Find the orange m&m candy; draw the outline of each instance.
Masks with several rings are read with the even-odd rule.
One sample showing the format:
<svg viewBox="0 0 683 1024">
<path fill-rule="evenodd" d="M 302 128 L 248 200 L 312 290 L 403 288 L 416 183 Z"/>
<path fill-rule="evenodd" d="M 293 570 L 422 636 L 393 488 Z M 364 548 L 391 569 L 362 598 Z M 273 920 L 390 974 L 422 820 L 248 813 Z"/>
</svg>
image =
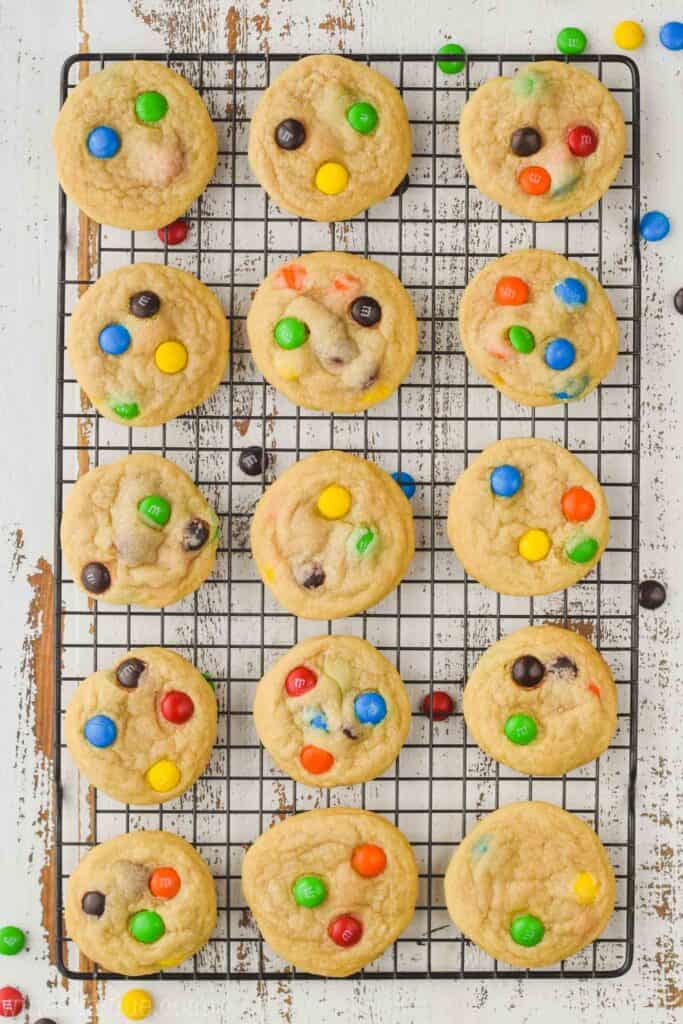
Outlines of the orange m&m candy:
<svg viewBox="0 0 683 1024">
<path fill-rule="evenodd" d="M 302 748 L 299 756 L 301 764 L 306 770 L 312 774 L 322 774 L 330 769 L 334 763 L 334 758 L 332 754 L 325 750 L 314 745 L 307 745 Z"/>
<path fill-rule="evenodd" d="M 154 870 L 151 875 L 149 881 L 149 887 L 151 894 L 160 899 L 170 899 L 176 896 L 181 887 L 180 875 L 171 867 L 162 867 Z"/>
<path fill-rule="evenodd" d="M 573 522 L 582 522 L 588 520 L 593 514 L 595 510 L 595 501 L 591 493 L 584 488 L 576 486 L 566 491 L 563 496 L 561 502 L 563 514 L 568 521 Z"/>
<path fill-rule="evenodd" d="M 366 843 L 355 848 L 352 855 L 351 864 L 354 870 L 363 877 L 370 878 L 375 877 L 383 872 L 386 866 L 387 858 L 383 849 L 373 844 Z"/>
<path fill-rule="evenodd" d="M 551 176 L 545 168 L 538 166 L 526 166 L 520 173 L 518 177 L 518 181 L 523 191 L 530 195 L 541 195 L 549 191 L 551 184 Z"/>
<path fill-rule="evenodd" d="M 519 305 L 524 304 L 528 301 L 529 295 L 529 288 L 525 281 L 518 277 L 510 276 L 503 276 L 497 283 L 495 290 L 495 299 L 498 304 L 505 305 Z"/>
</svg>

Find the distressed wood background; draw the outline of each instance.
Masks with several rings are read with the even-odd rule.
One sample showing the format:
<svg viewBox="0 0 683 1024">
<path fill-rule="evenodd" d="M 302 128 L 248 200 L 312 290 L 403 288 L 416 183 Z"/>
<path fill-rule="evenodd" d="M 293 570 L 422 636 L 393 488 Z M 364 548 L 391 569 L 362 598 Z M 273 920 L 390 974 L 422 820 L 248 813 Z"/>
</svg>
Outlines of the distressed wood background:
<svg viewBox="0 0 683 1024">
<path fill-rule="evenodd" d="M 636 947 L 634 968 L 617 981 L 370 982 L 149 984 L 157 1005 L 153 1021 L 278 1022 L 354 1020 L 357 1024 L 404 1023 L 456 1016 L 463 1021 L 492 1022 L 504 1012 L 511 1021 L 660 1022 L 675 1020 L 683 1006 L 680 915 L 676 887 L 681 765 L 681 540 L 683 483 L 680 460 L 683 318 L 673 311 L 672 294 L 683 285 L 683 194 L 679 184 L 683 155 L 683 55 L 666 52 L 655 39 L 659 24 L 682 14 L 670 4 L 652 0 L 629 11 L 613 0 L 576 0 L 570 5 L 537 0 L 422 0 L 245 0 L 230 4 L 223 0 L 5 0 L 0 4 L 2 189 L 0 193 L 0 327 L 3 343 L 0 376 L 3 482 L 0 492 L 0 556 L 3 562 L 0 649 L 3 693 L 0 736 L 6 767 L 0 780 L 0 813 L 5 841 L 0 846 L 0 923 L 17 923 L 29 932 L 28 951 L 0 963 L 0 985 L 14 984 L 30 996 L 25 1021 L 48 1015 L 61 1024 L 122 1020 L 117 1003 L 129 984 L 83 985 L 63 980 L 52 965 L 51 780 L 52 523 L 57 200 L 50 136 L 58 105 L 58 73 L 63 57 L 77 50 L 153 50 L 430 51 L 450 38 L 479 51 L 551 51 L 557 30 L 569 22 L 586 30 L 592 52 L 613 52 L 612 27 L 624 17 L 641 17 L 649 38 L 636 55 L 642 78 L 643 207 L 668 212 L 674 228 L 665 243 L 644 247 L 641 562 L 644 576 L 655 575 L 668 583 L 670 599 L 660 611 L 641 615 Z M 87 224 L 83 224 L 82 251 L 88 267 Z"/>
</svg>

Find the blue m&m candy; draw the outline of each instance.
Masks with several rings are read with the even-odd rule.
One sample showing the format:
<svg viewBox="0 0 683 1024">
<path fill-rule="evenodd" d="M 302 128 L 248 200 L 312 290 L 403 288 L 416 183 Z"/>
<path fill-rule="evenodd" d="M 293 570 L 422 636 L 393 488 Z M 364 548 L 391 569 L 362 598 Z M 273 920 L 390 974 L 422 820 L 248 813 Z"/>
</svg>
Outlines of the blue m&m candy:
<svg viewBox="0 0 683 1024">
<path fill-rule="evenodd" d="M 382 696 L 375 691 L 367 691 L 357 696 L 354 702 L 354 708 L 357 719 L 364 724 L 376 725 L 382 722 L 386 716 L 387 712 L 386 702 Z"/>
<path fill-rule="evenodd" d="M 669 50 L 676 51 L 683 49 L 683 22 L 675 21 L 671 21 L 662 26 L 659 33 L 659 39 L 663 46 Z"/>
<path fill-rule="evenodd" d="M 668 235 L 670 228 L 670 223 L 668 217 L 660 211 L 651 211 L 644 215 L 640 222 L 640 234 L 643 239 L 654 242 L 661 240 Z"/>
<path fill-rule="evenodd" d="M 414 479 L 411 475 L 404 471 L 398 471 L 391 474 L 393 479 L 398 483 L 406 497 L 411 500 L 416 490 L 416 484 Z"/>
<path fill-rule="evenodd" d="M 327 716 L 318 707 L 312 706 L 307 708 L 304 714 L 304 719 L 310 727 L 325 731 L 329 731 L 328 729 Z"/>
<path fill-rule="evenodd" d="M 568 340 L 564 338 L 557 338 L 550 342 L 545 350 L 544 357 L 546 364 L 553 370 L 563 370 L 572 365 L 575 360 L 575 349 L 572 343 Z"/>
<path fill-rule="evenodd" d="M 116 155 L 120 148 L 121 143 L 118 133 L 112 128 L 108 126 L 102 125 L 91 130 L 87 138 L 87 147 L 90 155 L 98 159 L 109 159 Z"/>
<path fill-rule="evenodd" d="M 587 291 L 585 285 L 578 278 L 568 277 L 556 284 L 553 290 L 557 298 L 567 305 L 571 306 L 584 305 L 587 300 Z"/>
<path fill-rule="evenodd" d="M 99 345 L 102 351 L 109 355 L 117 356 L 122 354 L 127 350 L 131 343 L 131 337 L 129 332 L 125 326 L 115 323 L 106 325 L 100 332 L 98 339 Z"/>
<path fill-rule="evenodd" d="M 89 719 L 86 723 L 84 729 L 84 735 L 87 741 L 93 746 L 99 748 L 105 748 L 113 744 L 117 735 L 117 729 L 113 720 L 107 716 L 102 714 L 98 714 Z"/>
<path fill-rule="evenodd" d="M 491 489 L 496 496 L 507 498 L 514 496 L 520 490 L 522 483 L 522 475 L 519 469 L 512 465 L 504 464 L 496 467 L 491 473 L 490 478 L 490 483 Z"/>
</svg>

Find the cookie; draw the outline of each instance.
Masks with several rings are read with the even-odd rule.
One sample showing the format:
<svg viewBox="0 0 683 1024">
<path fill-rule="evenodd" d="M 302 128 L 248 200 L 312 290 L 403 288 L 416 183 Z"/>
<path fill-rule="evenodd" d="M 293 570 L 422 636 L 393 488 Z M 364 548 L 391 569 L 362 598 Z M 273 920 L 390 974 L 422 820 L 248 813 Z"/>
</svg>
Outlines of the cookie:
<svg viewBox="0 0 683 1024">
<path fill-rule="evenodd" d="M 204 770 L 211 756 L 217 729 L 217 705 L 213 689 L 194 667 L 172 650 L 153 647 L 128 651 L 112 668 L 96 671 L 81 682 L 69 703 L 65 717 L 65 736 L 68 749 L 79 770 L 90 783 L 116 800 L 136 805 L 157 804 L 173 799 L 189 788 Z"/>
<path fill-rule="evenodd" d="M 445 894 L 448 912 L 458 928 L 492 957 L 522 968 L 544 967 L 572 956 L 599 936 L 607 925 L 615 904 L 615 876 L 606 852 L 596 833 L 583 820 L 547 802 L 515 802 L 485 816 L 463 839 L 452 858 L 445 876 Z"/>
<path fill-rule="evenodd" d="M 251 527 L 251 548 L 259 573 L 278 601 L 290 612 L 306 619 L 334 619 L 355 614 L 376 604 L 401 582 L 414 554 L 414 525 L 409 502 L 396 482 L 376 464 L 345 452 L 325 451 L 307 457 L 287 469 L 268 489 L 257 504 Z"/>
<path fill-rule="evenodd" d="M 190 273 L 164 265 L 141 263 L 117 269 L 106 274 L 88 289 L 77 305 L 69 321 L 68 356 L 79 383 L 99 412 L 109 419 L 130 426 L 153 426 L 162 424 L 202 403 L 217 387 L 225 370 L 229 347 L 229 332 L 225 313 L 214 294 Z"/>
<path fill-rule="evenodd" d="M 184 78 L 163 65 L 149 61 L 117 62 L 107 69 L 85 78 L 71 91 L 58 116 L 53 137 L 59 181 L 65 193 L 91 220 L 116 227 L 137 230 L 156 229 L 169 224 L 186 211 L 208 184 L 217 162 L 217 135 L 203 100 Z"/>
<path fill-rule="evenodd" d="M 467 573 L 484 585 L 502 594 L 529 596 L 545 594 L 569 587 L 590 572 L 600 558 L 609 539 L 609 519 L 606 499 L 600 484 L 579 459 L 558 444 L 538 438 L 517 438 L 498 441 L 486 448 L 458 478 L 450 496 L 447 526 L 449 540 Z"/>
<path fill-rule="evenodd" d="M 305 255 L 277 269 L 262 282 L 256 293 L 246 322 L 253 360 L 266 379 L 298 406 L 338 413 L 354 413 L 381 402 L 394 392 L 411 368 L 417 349 L 418 327 L 411 299 L 396 276 L 380 263 L 337 251 Z"/>
<path fill-rule="evenodd" d="M 520 250 L 492 261 L 470 281 L 462 297 L 459 309 L 460 336 L 468 358 L 478 373 L 510 398 L 524 405 L 542 406 L 583 398 L 610 372 L 616 360 L 619 341 L 618 323 L 609 300 L 600 283 L 578 263 L 557 254 L 541 250 Z"/>
<path fill-rule="evenodd" d="M 406 174 L 411 157 L 412 141 L 407 111 L 399 93 L 385 77 L 360 62 L 333 55 L 319 55 L 303 58 L 285 69 L 259 99 L 251 121 L 247 156 L 254 174 L 272 200 L 283 209 L 311 220 L 334 221 L 348 219 L 391 195 Z"/>
<path fill-rule="evenodd" d="M 617 727 L 617 690 L 609 667 L 595 648 L 578 633 L 553 625 L 524 627 L 496 642 L 483 654 L 469 678 L 464 691 L 463 710 L 468 729 L 480 747 L 493 758 L 517 771 L 538 776 L 561 775 L 599 756 L 610 743 Z"/>
<path fill-rule="evenodd" d="M 349 785 L 370 780 L 383 773 L 395 760 L 409 732 L 411 711 L 406 689 L 398 673 L 388 660 L 367 641 L 356 637 L 324 635 L 307 639 L 296 645 L 270 668 L 258 684 L 253 709 L 255 726 L 261 741 L 279 767 L 297 781 L 313 786 Z"/>
<path fill-rule="evenodd" d="M 400 831 L 379 815 L 358 809 L 338 807 L 300 813 L 289 817 L 262 834 L 244 855 L 242 882 L 245 897 L 264 939 L 277 955 L 300 970 L 327 977 L 344 977 L 354 973 L 382 954 L 413 918 L 418 889 L 418 872 L 411 846 Z"/>
<path fill-rule="evenodd" d="M 541 61 L 522 68 L 514 78 L 501 77 L 490 80 L 481 85 L 466 103 L 461 115 L 459 135 L 460 150 L 469 176 L 480 191 L 512 213 L 538 222 L 566 217 L 588 208 L 604 194 L 617 176 L 626 149 L 626 133 L 622 111 L 608 89 L 591 74 L 567 63 Z"/>
<path fill-rule="evenodd" d="M 195 590 L 209 575 L 214 565 L 219 536 L 218 518 L 187 474 L 173 463 L 155 454 L 140 452 L 90 470 L 76 482 L 67 495 L 61 525 L 61 543 L 64 556 L 75 583 L 89 596 L 111 604 L 132 604 L 153 608 L 168 606 Z"/>
<path fill-rule="evenodd" d="M 205 862 L 188 842 L 165 831 L 135 831 L 106 841 L 90 850 L 68 879 L 65 908 L 66 930 L 83 954 L 105 970 L 132 976 L 148 974 L 180 964 L 204 946 L 215 927 L 217 915 L 215 882 Z"/>
</svg>

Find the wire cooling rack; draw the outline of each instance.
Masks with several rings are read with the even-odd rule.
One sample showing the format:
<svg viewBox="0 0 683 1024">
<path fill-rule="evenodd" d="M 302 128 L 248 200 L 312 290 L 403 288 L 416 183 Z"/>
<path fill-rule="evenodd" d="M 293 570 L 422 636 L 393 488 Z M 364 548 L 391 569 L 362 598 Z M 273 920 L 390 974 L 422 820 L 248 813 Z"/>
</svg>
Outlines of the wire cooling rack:
<svg viewBox="0 0 683 1024">
<path fill-rule="evenodd" d="M 90 226 L 60 192 L 59 220 L 56 519 L 71 484 L 88 468 L 140 450 L 161 452 L 191 473 L 221 515 L 221 545 L 214 575 L 192 596 L 160 612 L 90 603 L 65 574 L 56 537 L 56 920 L 59 968 L 73 978 L 105 977 L 64 935 L 64 885 L 73 867 L 94 843 L 138 828 L 164 828 L 191 840 L 215 873 L 220 915 L 212 941 L 193 959 L 161 976 L 204 979 L 301 977 L 263 944 L 240 890 L 240 868 L 247 845 L 274 822 L 293 811 L 342 804 L 376 810 L 400 827 L 412 843 L 420 868 L 420 891 L 415 919 L 396 943 L 362 973 L 369 978 L 607 977 L 625 973 L 633 958 L 638 582 L 640 271 L 635 231 L 639 207 L 639 86 L 634 62 L 619 56 L 573 58 L 606 83 L 622 106 L 629 132 L 628 152 L 616 183 L 596 206 L 570 219 L 539 225 L 508 215 L 469 184 L 458 149 L 457 126 L 464 101 L 486 78 L 515 72 L 529 55 L 471 55 L 462 74 L 444 75 L 432 55 L 352 55 L 386 75 L 403 93 L 412 123 L 414 149 L 408 189 L 349 222 L 327 225 L 293 218 L 271 204 L 250 173 L 246 157 L 249 118 L 264 87 L 298 54 L 123 54 L 73 55 L 63 66 L 61 100 L 84 74 L 133 57 L 162 61 L 187 77 L 203 96 L 218 128 L 220 155 L 214 179 L 188 214 L 189 238 L 171 249 L 153 234 Z M 255 685 L 272 660 L 300 639 L 324 630 L 320 623 L 301 622 L 278 607 L 260 582 L 249 554 L 248 529 L 252 508 L 265 486 L 297 458 L 327 447 L 353 451 L 415 476 L 416 557 L 403 584 L 377 607 L 328 628 L 365 636 L 395 663 L 407 685 L 415 713 L 407 742 L 391 771 L 365 785 L 321 791 L 298 785 L 280 773 L 258 743 L 250 711 Z M 412 373 L 396 395 L 360 416 L 325 415 L 296 408 L 265 384 L 251 362 L 244 325 L 251 294 L 267 272 L 298 253 L 339 248 L 383 261 L 399 275 L 414 300 L 420 324 L 420 349 Z M 454 847 L 479 817 L 515 799 L 548 799 L 586 819 L 605 842 L 617 874 L 617 909 L 601 939 L 573 957 L 548 969 L 524 972 L 493 960 L 459 933 L 446 913 L 442 878 Z M 63 350 L 69 317 L 80 293 L 104 272 L 143 259 L 190 269 L 217 293 L 232 324 L 232 348 L 227 379 L 201 408 L 160 428 L 131 430 L 98 417 L 81 394 Z M 497 438 L 532 435 L 554 439 L 578 454 L 600 479 L 609 500 L 613 538 L 599 565 L 583 582 L 566 592 L 533 599 L 499 596 L 464 576 L 445 536 L 447 497 L 454 480 L 477 452 Z M 535 410 L 518 406 L 484 383 L 469 368 L 458 337 L 457 306 L 465 283 L 488 261 L 516 247 L 543 246 L 578 259 L 603 282 L 618 315 L 622 337 L 616 368 L 599 388 L 580 402 Z M 160 808 L 125 807 L 88 788 L 62 747 L 62 714 L 79 680 L 130 648 L 147 644 L 171 645 L 215 680 L 220 707 L 219 736 L 209 767 L 188 793 Z M 546 621 L 564 623 L 592 640 L 607 657 L 619 686 L 619 725 L 615 740 L 599 760 L 556 779 L 524 777 L 487 758 L 466 734 L 461 711 L 462 681 L 487 646 L 514 628 Z M 420 700 L 434 687 L 453 694 L 457 712 L 445 722 L 432 722 L 419 712 Z M 260 444 L 270 455 L 263 478 L 244 477 L 237 464 L 240 450 Z"/>
</svg>

